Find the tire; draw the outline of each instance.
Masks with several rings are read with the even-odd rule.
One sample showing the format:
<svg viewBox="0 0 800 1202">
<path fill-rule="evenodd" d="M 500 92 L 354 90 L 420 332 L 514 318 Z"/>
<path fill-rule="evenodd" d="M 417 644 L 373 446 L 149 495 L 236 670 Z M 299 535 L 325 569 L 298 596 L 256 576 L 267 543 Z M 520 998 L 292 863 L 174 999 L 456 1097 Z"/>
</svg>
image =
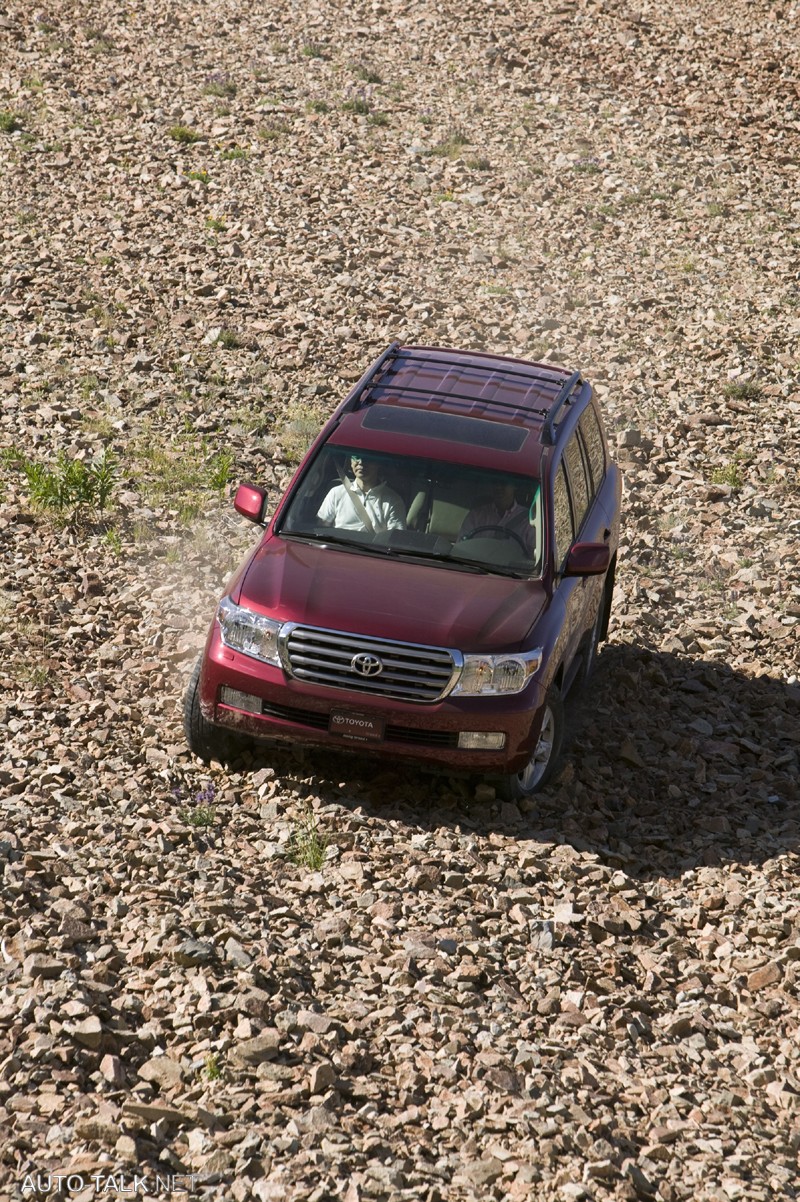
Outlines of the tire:
<svg viewBox="0 0 800 1202">
<path fill-rule="evenodd" d="M 190 751 L 206 763 L 213 759 L 223 763 L 232 757 L 236 749 L 236 738 L 206 720 L 200 709 L 199 687 L 202 664 L 202 655 L 196 662 L 184 697 L 183 716 L 185 737 Z"/>
<path fill-rule="evenodd" d="M 606 603 L 606 594 L 604 589 L 598 607 L 596 615 L 583 652 L 578 681 L 581 688 L 587 684 L 595 667 L 599 645 L 602 639 L 602 633 Z"/>
<path fill-rule="evenodd" d="M 614 583 L 614 572 L 613 567 L 607 575 L 595 618 L 585 646 L 578 682 L 581 687 L 585 686 L 591 677 L 596 663 L 599 646 L 607 635 Z"/>
<path fill-rule="evenodd" d="M 508 775 L 502 778 L 498 793 L 503 800 L 517 801 L 530 797 L 543 790 L 552 779 L 557 767 L 564 740 L 564 707 L 559 691 L 553 686 L 546 695 L 542 724 L 537 744 L 527 765 L 520 773 Z"/>
</svg>

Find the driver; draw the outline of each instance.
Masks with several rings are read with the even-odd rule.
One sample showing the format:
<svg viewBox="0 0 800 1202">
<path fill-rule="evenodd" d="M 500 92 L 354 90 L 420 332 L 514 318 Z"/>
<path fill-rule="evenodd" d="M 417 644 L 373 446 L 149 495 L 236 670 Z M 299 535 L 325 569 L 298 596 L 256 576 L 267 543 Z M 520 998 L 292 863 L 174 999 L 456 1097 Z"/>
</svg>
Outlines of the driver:
<svg viewBox="0 0 800 1202">
<path fill-rule="evenodd" d="M 507 529 L 512 534 L 522 540 L 527 550 L 533 552 L 534 540 L 534 531 L 531 523 L 528 509 L 516 501 L 514 484 L 495 479 L 491 486 L 491 501 L 468 512 L 459 531 L 459 539 L 464 539 L 480 531 L 480 537 L 503 538 L 502 530 Z"/>
<path fill-rule="evenodd" d="M 354 452 L 351 457 L 352 482 L 342 475 L 342 483 L 333 487 L 322 502 L 317 516 L 322 523 L 339 529 L 375 532 L 396 529 L 406 529 L 406 507 L 400 496 L 381 479 L 379 467 L 375 459 L 360 452 Z"/>
</svg>

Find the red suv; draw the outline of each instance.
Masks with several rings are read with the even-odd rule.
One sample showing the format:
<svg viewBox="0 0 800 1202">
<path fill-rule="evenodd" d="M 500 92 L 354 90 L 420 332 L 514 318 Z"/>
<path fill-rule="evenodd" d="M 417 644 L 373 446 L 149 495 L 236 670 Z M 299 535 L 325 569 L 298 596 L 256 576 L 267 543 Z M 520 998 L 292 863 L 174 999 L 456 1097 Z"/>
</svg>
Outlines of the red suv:
<svg viewBox="0 0 800 1202">
<path fill-rule="evenodd" d="M 393 344 L 371 366 L 331 417 L 306 455 L 258 545 L 227 586 L 186 693 L 184 726 L 190 749 L 204 759 L 226 757 L 233 734 L 363 752 L 497 778 L 503 796 L 517 800 L 535 792 L 551 778 L 563 740 L 563 699 L 576 681 L 587 677 L 608 624 L 619 530 L 621 479 L 611 460 L 592 388 L 578 373 L 504 356 Z M 240 485 L 234 503 L 240 515 L 265 525 L 266 492 L 255 485 Z"/>
</svg>

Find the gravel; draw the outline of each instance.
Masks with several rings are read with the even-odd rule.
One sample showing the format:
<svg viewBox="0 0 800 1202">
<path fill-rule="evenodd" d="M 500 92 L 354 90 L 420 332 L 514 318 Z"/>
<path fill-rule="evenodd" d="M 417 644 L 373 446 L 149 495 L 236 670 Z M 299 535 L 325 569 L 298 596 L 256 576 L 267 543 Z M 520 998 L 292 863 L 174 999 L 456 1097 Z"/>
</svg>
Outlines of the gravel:
<svg viewBox="0 0 800 1202">
<path fill-rule="evenodd" d="M 13 0 L 0 16 L 0 300 L 0 617 L 0 1193 L 68 1195 L 153 1195 L 187 1188 L 209 1199 L 635 1200 L 730 1202 L 798 1197 L 800 919 L 797 902 L 800 561 L 800 319 L 800 79 L 797 5 L 760 0 L 672 5 L 401 3 L 181 6 L 54 3 L 35 11 Z M 308 439 L 371 358 L 392 339 L 533 356 L 582 369 L 596 386 L 625 480 L 624 528 L 611 630 L 587 694 L 572 707 L 570 744 L 557 783 L 534 804 L 498 804 L 490 786 L 354 759 L 283 752 L 205 768 L 183 748 L 180 700 L 219 590 L 254 538 L 229 505 L 232 482 L 249 478 L 279 494 Z M 104 447 L 118 466 L 109 508 L 54 515 L 34 506 L 23 465 L 96 464 Z"/>
</svg>

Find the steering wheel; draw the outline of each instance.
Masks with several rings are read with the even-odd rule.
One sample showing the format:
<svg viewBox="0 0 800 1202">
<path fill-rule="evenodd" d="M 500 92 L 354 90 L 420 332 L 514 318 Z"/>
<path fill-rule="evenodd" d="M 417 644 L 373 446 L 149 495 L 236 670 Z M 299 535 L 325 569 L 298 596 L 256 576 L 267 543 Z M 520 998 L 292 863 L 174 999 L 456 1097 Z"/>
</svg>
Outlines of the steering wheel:
<svg viewBox="0 0 800 1202">
<path fill-rule="evenodd" d="M 498 525 L 485 525 L 476 528 L 463 537 L 465 542 L 487 531 L 493 531 L 501 534 L 516 541 L 527 556 L 528 550 L 522 538 L 515 532 L 509 528 Z"/>
</svg>

